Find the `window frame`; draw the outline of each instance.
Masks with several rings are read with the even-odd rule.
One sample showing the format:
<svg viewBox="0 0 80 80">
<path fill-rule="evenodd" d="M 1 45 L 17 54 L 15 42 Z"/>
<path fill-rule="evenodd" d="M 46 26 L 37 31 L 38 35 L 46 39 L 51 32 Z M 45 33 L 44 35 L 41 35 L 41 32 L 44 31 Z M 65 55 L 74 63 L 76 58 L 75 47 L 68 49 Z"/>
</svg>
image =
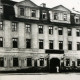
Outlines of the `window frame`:
<svg viewBox="0 0 80 80">
<path fill-rule="evenodd" d="M 27 59 L 27 67 L 31 67 L 32 65 L 32 58 L 28 58 Z M 28 63 L 28 59 L 30 60 Z"/>
<path fill-rule="evenodd" d="M 43 67 L 44 65 L 44 58 L 40 58 L 40 66 Z"/>
<path fill-rule="evenodd" d="M 32 10 L 31 13 L 31 17 L 36 17 L 36 10 Z"/>
<path fill-rule="evenodd" d="M 63 50 L 63 41 L 59 41 L 59 50 Z"/>
<path fill-rule="evenodd" d="M 19 59 L 17 57 L 13 57 L 13 67 L 19 67 Z M 16 62 L 16 60 L 17 60 L 17 61 Z M 16 63 L 16 64 L 15 65 L 15 63 Z"/>
<path fill-rule="evenodd" d="M 18 27 L 17 29 L 17 22 L 12 22 L 12 30 L 13 32 L 17 31 Z"/>
<path fill-rule="evenodd" d="M 66 66 L 70 66 L 70 59 L 66 59 Z M 68 64 L 67 65 L 67 63 L 68 63 Z"/>
<path fill-rule="evenodd" d="M 4 67 L 4 57 L 1 57 L 0 58 L 0 67 Z M 2 61 L 1 59 L 2 58 Z"/>
<path fill-rule="evenodd" d="M 80 29 L 76 29 L 76 36 L 79 37 L 80 37 Z"/>
<path fill-rule="evenodd" d="M 49 40 L 49 49 L 54 49 L 53 43 L 54 45 L 53 40 Z"/>
<path fill-rule="evenodd" d="M 53 26 L 49 26 L 49 34 L 52 35 L 53 33 Z"/>
<path fill-rule="evenodd" d="M 39 39 L 39 49 L 44 49 L 44 40 L 43 39 Z"/>
<path fill-rule="evenodd" d="M 39 34 L 43 34 L 43 25 L 38 25 L 38 32 Z"/>
<path fill-rule="evenodd" d="M 72 29 L 70 28 L 67 29 L 68 33 L 68 36 L 72 36 Z"/>
<path fill-rule="evenodd" d="M 68 50 L 72 50 L 72 41 L 68 41 Z"/>
<path fill-rule="evenodd" d="M 26 39 L 26 48 L 30 49 L 31 47 L 31 39 Z"/>
<path fill-rule="evenodd" d="M 13 48 L 19 48 L 18 47 L 18 38 L 12 38 Z M 17 45 L 14 47 L 15 43 Z"/>
<path fill-rule="evenodd" d="M 0 30 L 3 30 L 3 21 L 0 21 Z"/>
<path fill-rule="evenodd" d="M 4 47 L 3 46 L 3 37 L 0 37 L 0 48 Z"/>
<path fill-rule="evenodd" d="M 80 42 L 77 42 L 77 50 L 80 50 Z"/>
<path fill-rule="evenodd" d="M 58 29 L 58 35 L 63 35 L 63 29 L 64 28 L 60 27 Z"/>
<path fill-rule="evenodd" d="M 20 7 L 20 16 L 25 16 L 25 9 L 22 7 Z M 24 10 L 21 10 L 22 9 Z"/>
<path fill-rule="evenodd" d="M 26 32 L 29 33 L 31 32 L 31 25 L 29 24 L 25 24 Z"/>
<path fill-rule="evenodd" d="M 58 13 L 54 13 L 54 20 L 58 20 Z"/>
</svg>

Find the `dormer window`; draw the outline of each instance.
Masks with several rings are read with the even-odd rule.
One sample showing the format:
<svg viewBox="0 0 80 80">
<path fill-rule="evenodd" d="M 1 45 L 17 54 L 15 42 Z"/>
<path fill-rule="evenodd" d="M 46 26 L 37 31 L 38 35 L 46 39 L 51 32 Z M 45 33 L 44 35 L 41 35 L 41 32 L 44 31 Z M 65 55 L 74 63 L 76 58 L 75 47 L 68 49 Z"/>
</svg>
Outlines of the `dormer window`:
<svg viewBox="0 0 80 80">
<path fill-rule="evenodd" d="M 44 12 L 42 14 L 42 19 L 47 19 L 47 14 L 48 13 Z"/>
<path fill-rule="evenodd" d="M 63 16 L 63 20 L 66 21 L 67 21 L 67 14 L 64 14 Z"/>
<path fill-rule="evenodd" d="M 75 23 L 79 23 L 79 16 L 75 16 Z"/>
<path fill-rule="evenodd" d="M 0 13 L 3 13 L 3 8 L 4 7 L 0 6 Z"/>
<path fill-rule="evenodd" d="M 32 10 L 31 15 L 31 17 L 36 17 L 36 10 Z"/>
<path fill-rule="evenodd" d="M 58 20 L 58 13 L 54 13 L 54 20 Z"/>
<path fill-rule="evenodd" d="M 24 16 L 24 8 L 20 8 L 20 15 L 23 16 Z"/>
</svg>

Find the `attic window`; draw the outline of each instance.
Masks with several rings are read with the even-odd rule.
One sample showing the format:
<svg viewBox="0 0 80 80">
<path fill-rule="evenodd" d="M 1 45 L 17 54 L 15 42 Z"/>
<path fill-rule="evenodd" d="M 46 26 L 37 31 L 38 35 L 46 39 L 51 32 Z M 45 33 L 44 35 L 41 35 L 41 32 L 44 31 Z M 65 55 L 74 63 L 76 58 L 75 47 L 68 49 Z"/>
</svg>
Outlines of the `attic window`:
<svg viewBox="0 0 80 80">
<path fill-rule="evenodd" d="M 32 10 L 31 16 L 34 17 L 36 17 L 36 10 Z"/>
<path fill-rule="evenodd" d="M 54 13 L 54 20 L 58 20 L 58 13 Z"/>
<path fill-rule="evenodd" d="M 42 17 L 43 19 L 47 19 L 47 13 L 46 12 L 42 12 Z"/>
<path fill-rule="evenodd" d="M 64 16 L 64 21 L 67 21 L 67 14 L 64 14 L 63 18 Z"/>
<path fill-rule="evenodd" d="M 24 16 L 24 8 L 20 8 L 20 15 L 23 16 Z"/>
<path fill-rule="evenodd" d="M 0 13 L 4 12 L 3 11 L 3 7 L 1 5 L 0 7 Z"/>
<path fill-rule="evenodd" d="M 78 23 L 79 23 L 79 16 L 75 16 L 75 22 Z"/>
</svg>

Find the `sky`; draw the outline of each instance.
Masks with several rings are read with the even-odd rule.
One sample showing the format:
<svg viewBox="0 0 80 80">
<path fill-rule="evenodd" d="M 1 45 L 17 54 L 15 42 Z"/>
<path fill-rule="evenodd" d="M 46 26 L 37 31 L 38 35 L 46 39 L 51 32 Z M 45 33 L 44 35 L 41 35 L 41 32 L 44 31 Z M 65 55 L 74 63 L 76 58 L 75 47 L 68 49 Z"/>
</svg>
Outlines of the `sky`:
<svg viewBox="0 0 80 80">
<path fill-rule="evenodd" d="M 54 7 L 58 5 L 62 5 L 71 10 L 73 9 L 71 8 L 73 8 L 78 11 L 80 12 L 80 0 L 30 0 L 32 1 L 39 6 L 41 5 L 39 4 L 46 3 L 46 6 L 50 8 Z M 14 0 L 12 1 L 16 1 L 19 2 L 24 0 Z"/>
</svg>

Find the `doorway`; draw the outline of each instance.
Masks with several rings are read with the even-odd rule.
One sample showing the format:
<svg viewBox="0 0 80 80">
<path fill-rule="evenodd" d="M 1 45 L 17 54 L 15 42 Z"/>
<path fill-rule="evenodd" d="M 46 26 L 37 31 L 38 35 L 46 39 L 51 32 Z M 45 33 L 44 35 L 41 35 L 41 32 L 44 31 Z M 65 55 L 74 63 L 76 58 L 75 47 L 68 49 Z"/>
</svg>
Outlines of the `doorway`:
<svg viewBox="0 0 80 80">
<path fill-rule="evenodd" d="M 60 70 L 60 60 L 57 58 L 52 58 L 50 61 L 50 72 L 57 72 L 57 68 L 56 67 L 58 66 Z"/>
</svg>

